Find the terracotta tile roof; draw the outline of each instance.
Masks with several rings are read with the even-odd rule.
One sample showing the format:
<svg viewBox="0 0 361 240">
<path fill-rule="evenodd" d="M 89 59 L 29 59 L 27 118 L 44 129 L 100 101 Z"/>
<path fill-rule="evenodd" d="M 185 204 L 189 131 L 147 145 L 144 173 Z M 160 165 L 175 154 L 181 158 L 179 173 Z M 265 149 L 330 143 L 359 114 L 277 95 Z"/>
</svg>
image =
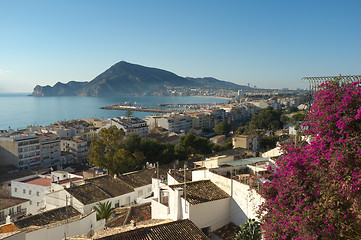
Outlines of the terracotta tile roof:
<svg viewBox="0 0 361 240">
<path fill-rule="evenodd" d="M 14 197 L 10 196 L 6 196 L 0 195 L 0 210 L 6 209 L 23 203 L 30 200 Z"/>
<path fill-rule="evenodd" d="M 108 220 L 106 224 L 107 227 L 115 227 L 124 225 L 129 224 L 132 220 L 136 222 L 136 223 L 147 220 L 151 219 L 151 204 L 150 202 L 148 203 L 140 204 L 122 208 L 115 209 L 112 214 Z"/>
<path fill-rule="evenodd" d="M 230 223 L 218 229 L 213 232 L 214 233 L 224 240 L 233 240 L 235 239 L 235 235 L 240 231 L 240 227 L 232 223 Z"/>
<path fill-rule="evenodd" d="M 65 189 L 67 191 L 77 199 L 85 205 L 93 203 L 98 202 L 105 199 L 111 198 L 132 192 L 134 191 L 133 187 L 124 182 L 119 179 L 115 179 L 107 175 L 98 177 L 85 180 L 86 184 L 73 187 Z"/>
<path fill-rule="evenodd" d="M 50 177 L 49 179 L 47 178 L 35 177 L 27 180 L 21 181 L 25 183 L 32 184 L 42 186 L 51 186 L 52 179 L 51 181 Z"/>
<path fill-rule="evenodd" d="M 118 178 L 120 179 L 132 186 L 136 188 L 151 184 L 152 184 L 152 178 L 157 178 L 157 169 L 155 168 L 149 168 L 151 169 L 147 169 L 139 171 L 128 173 L 123 174 Z M 159 168 L 159 177 L 163 176 L 165 179 L 167 176 L 167 171 L 168 169 L 163 168 Z"/>
<path fill-rule="evenodd" d="M 179 183 L 183 183 L 184 181 L 184 170 L 179 170 L 169 169 L 169 174 Z M 192 170 L 186 170 L 186 180 L 187 182 L 192 181 Z"/>
<path fill-rule="evenodd" d="M 156 168 L 150 168 L 152 169 L 147 169 L 135 172 L 128 173 L 124 174 L 122 174 L 119 178 L 135 188 L 140 187 L 147 185 L 152 184 L 152 178 L 156 178 L 157 176 L 157 172 Z M 162 168 L 158 168 L 160 172 L 159 175 L 164 177 L 165 179 L 167 175 L 167 169 Z"/>
<path fill-rule="evenodd" d="M 16 231 L 19 229 L 13 224 L 15 223 L 10 223 L 8 224 L 7 224 L 0 226 L 0 233 L 7 233 Z"/>
<path fill-rule="evenodd" d="M 73 177 L 75 178 L 68 179 L 64 179 L 58 182 L 54 182 L 60 184 L 64 184 L 70 182 L 70 180 L 73 182 L 81 180 L 83 180 L 83 178 L 77 177 Z"/>
<path fill-rule="evenodd" d="M 25 177 L 28 176 L 35 174 L 43 174 L 49 171 L 49 169 L 48 168 L 38 167 L 30 169 L 22 170 L 19 171 L 18 169 L 12 169 L 8 167 L 2 167 L 0 170 L 0 183 L 1 183 L 19 178 Z"/>
<path fill-rule="evenodd" d="M 193 205 L 194 205 L 206 202 L 218 200 L 226 198 L 230 198 L 230 196 L 216 185 L 209 180 L 202 180 L 200 181 L 187 182 L 186 185 L 186 200 Z M 184 191 L 184 184 L 178 184 L 174 185 L 169 185 L 169 187 L 173 189 L 178 188 L 182 188 Z"/>
<path fill-rule="evenodd" d="M 69 207 L 64 207 L 58 208 L 27 217 L 21 219 L 14 222 L 15 225 L 20 228 L 24 228 L 32 226 L 42 226 L 46 225 L 60 221 L 80 215 L 81 215 L 81 213 L 71 206 L 67 206 Z"/>
<path fill-rule="evenodd" d="M 186 219 L 151 226 L 139 228 L 109 236 L 101 237 L 95 239 L 102 240 L 162 240 L 176 239 L 189 240 L 209 240 L 209 238 L 192 222 L 188 219 Z"/>
</svg>

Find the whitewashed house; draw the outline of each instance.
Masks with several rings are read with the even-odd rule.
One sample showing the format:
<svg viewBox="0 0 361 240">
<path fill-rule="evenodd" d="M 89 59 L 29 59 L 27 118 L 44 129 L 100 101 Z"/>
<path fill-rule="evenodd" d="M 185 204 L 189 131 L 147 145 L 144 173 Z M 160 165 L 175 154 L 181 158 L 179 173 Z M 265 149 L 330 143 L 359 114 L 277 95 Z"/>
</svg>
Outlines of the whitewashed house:
<svg viewBox="0 0 361 240">
<path fill-rule="evenodd" d="M 149 197 L 152 193 L 154 188 L 157 174 L 155 168 L 124 174 L 118 177 L 111 177 L 108 175 L 92 178 L 84 180 L 84 184 L 74 186 L 47 194 L 46 198 L 47 204 L 50 209 L 52 208 L 64 206 L 70 202 L 76 209 L 82 213 L 86 213 L 92 210 L 95 205 L 100 202 L 110 202 L 112 206 L 116 208 L 122 206 L 126 206 L 141 202 L 145 198 Z"/>
<path fill-rule="evenodd" d="M 46 205 L 45 196 L 48 192 L 51 192 L 52 186 L 52 180 L 50 176 L 40 175 L 33 175 L 21 178 L 11 181 L 11 196 L 30 200 L 29 205 L 27 209 L 27 213 L 35 214 L 45 210 Z"/>
<path fill-rule="evenodd" d="M 213 231 L 229 223 L 230 221 L 231 196 L 209 180 L 201 180 L 172 185 L 165 185 L 156 190 L 152 202 L 152 219 L 171 219 L 175 220 L 186 219 L 190 219 L 199 228 L 206 232 Z"/>
<path fill-rule="evenodd" d="M 16 240 L 61 240 L 71 236 L 83 234 L 92 234 L 94 231 L 103 230 L 105 226 L 105 219 L 97 221 L 96 218 L 96 213 L 94 211 L 84 215 L 71 206 L 64 207 L 55 209 L 27 217 L 8 224 L 9 226 L 11 223 L 11 228 L 8 228 L 7 239 Z M 18 235 L 20 231 L 22 234 Z"/>
<path fill-rule="evenodd" d="M 19 217 L 22 217 L 28 214 L 29 202 L 29 200 L 10 196 L 1 196 L 0 194 L 0 224 L 2 224 L 6 222 L 6 218 L 9 216 L 11 220 L 15 220 Z"/>
</svg>

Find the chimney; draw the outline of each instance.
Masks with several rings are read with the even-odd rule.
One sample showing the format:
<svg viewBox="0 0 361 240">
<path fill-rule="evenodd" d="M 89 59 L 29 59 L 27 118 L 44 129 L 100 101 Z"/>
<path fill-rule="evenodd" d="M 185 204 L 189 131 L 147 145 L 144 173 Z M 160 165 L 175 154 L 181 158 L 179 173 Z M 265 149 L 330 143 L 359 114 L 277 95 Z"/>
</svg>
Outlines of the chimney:
<svg viewBox="0 0 361 240">
<path fill-rule="evenodd" d="M 132 227 L 136 228 L 136 221 L 135 220 L 131 220 L 130 222 Z"/>
<path fill-rule="evenodd" d="M 183 193 L 183 189 L 181 188 L 176 188 L 174 191 L 174 199 L 173 220 L 178 220 L 182 219 L 182 209 L 181 198 Z"/>
<path fill-rule="evenodd" d="M 10 215 L 7 215 L 5 224 L 10 224 L 11 223 L 11 219 Z"/>
</svg>

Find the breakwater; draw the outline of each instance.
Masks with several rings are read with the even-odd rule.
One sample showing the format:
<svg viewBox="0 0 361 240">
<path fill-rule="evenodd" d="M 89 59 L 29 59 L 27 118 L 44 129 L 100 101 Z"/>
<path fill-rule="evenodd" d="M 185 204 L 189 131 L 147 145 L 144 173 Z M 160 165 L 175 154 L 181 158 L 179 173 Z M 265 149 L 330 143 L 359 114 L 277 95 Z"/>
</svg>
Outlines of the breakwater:
<svg viewBox="0 0 361 240">
<path fill-rule="evenodd" d="M 100 108 L 100 109 L 113 110 L 123 110 L 127 111 L 127 110 L 143 112 L 147 112 L 162 113 L 172 113 L 176 112 L 179 113 L 184 111 L 176 110 L 158 109 L 154 109 L 138 107 L 126 106 L 116 106 L 110 105 L 112 106 L 105 106 Z"/>
</svg>

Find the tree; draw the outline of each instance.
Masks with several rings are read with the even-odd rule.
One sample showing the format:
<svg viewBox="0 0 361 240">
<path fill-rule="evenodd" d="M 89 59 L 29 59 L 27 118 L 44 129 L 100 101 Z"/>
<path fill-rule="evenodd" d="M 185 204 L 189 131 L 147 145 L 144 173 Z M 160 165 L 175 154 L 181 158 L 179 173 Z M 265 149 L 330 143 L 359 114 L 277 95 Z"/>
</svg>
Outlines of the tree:
<svg viewBox="0 0 361 240">
<path fill-rule="evenodd" d="M 111 202 L 107 201 L 109 202 L 104 203 L 100 202 L 98 202 L 95 207 L 94 205 L 94 209 L 97 213 L 96 216 L 97 220 L 104 219 L 108 220 L 112 213 L 115 208 L 112 208 L 111 206 Z"/>
<path fill-rule="evenodd" d="M 235 240 L 261 240 L 260 222 L 259 222 L 254 219 L 247 219 L 246 223 L 240 226 L 241 229 L 239 233 L 236 235 Z"/>
<path fill-rule="evenodd" d="M 285 125 L 285 124 L 289 123 L 290 119 L 289 117 L 285 115 L 281 115 L 280 119 L 281 123 Z"/>
<path fill-rule="evenodd" d="M 305 117 L 305 114 L 299 113 L 296 114 L 291 117 L 291 121 L 294 122 L 304 121 Z"/>
<path fill-rule="evenodd" d="M 258 129 L 265 130 L 276 130 L 280 128 L 281 126 L 280 118 L 282 114 L 282 110 L 275 110 L 271 107 L 266 107 L 268 108 L 263 109 L 257 114 L 252 117 L 251 120 L 247 126 L 248 130 L 254 130 Z"/>
<path fill-rule="evenodd" d="M 278 136 L 274 136 L 270 135 L 272 136 L 263 136 L 261 140 L 261 147 L 266 150 L 268 150 L 276 147 L 277 142 L 279 141 L 279 137 Z"/>
<path fill-rule="evenodd" d="M 231 129 L 231 127 L 228 123 L 224 122 L 222 122 L 218 123 L 215 127 L 215 132 L 220 135 L 228 135 Z"/>
<path fill-rule="evenodd" d="M 261 190 L 261 194 L 265 200 L 260 209 L 263 233 L 266 239 L 361 239 L 361 122 L 361 93 L 360 82 L 350 83 L 344 83 L 337 80 L 321 85 L 321 89 L 315 95 L 315 101 L 310 111 L 306 125 L 310 129 L 304 133 L 315 138 L 311 143 L 303 143 L 296 146 L 290 145 L 283 148 L 284 156 L 276 161 L 277 169 L 269 183 L 265 183 Z"/>
<path fill-rule="evenodd" d="M 179 151 L 184 150 L 186 153 L 187 157 L 198 154 L 208 154 L 212 153 L 212 149 L 213 145 L 209 140 L 209 139 L 191 134 L 192 133 L 187 133 L 187 134 L 181 137 L 180 140 L 179 147 L 177 147 L 176 151 Z"/>
<path fill-rule="evenodd" d="M 144 155 L 142 152 L 136 151 L 133 153 L 125 149 L 119 149 L 116 153 L 113 160 L 110 164 L 114 164 L 111 167 L 111 173 L 118 174 L 120 174 L 137 170 L 141 169 L 145 158 L 144 159 Z"/>
<path fill-rule="evenodd" d="M 99 139 L 92 141 L 88 154 L 89 158 L 89 163 L 101 168 L 106 168 L 111 174 L 118 173 L 115 171 L 116 159 L 116 155 L 118 151 L 122 148 L 122 143 L 125 135 L 123 130 L 118 129 L 115 125 L 110 127 L 101 129 L 99 133 Z"/>
</svg>

